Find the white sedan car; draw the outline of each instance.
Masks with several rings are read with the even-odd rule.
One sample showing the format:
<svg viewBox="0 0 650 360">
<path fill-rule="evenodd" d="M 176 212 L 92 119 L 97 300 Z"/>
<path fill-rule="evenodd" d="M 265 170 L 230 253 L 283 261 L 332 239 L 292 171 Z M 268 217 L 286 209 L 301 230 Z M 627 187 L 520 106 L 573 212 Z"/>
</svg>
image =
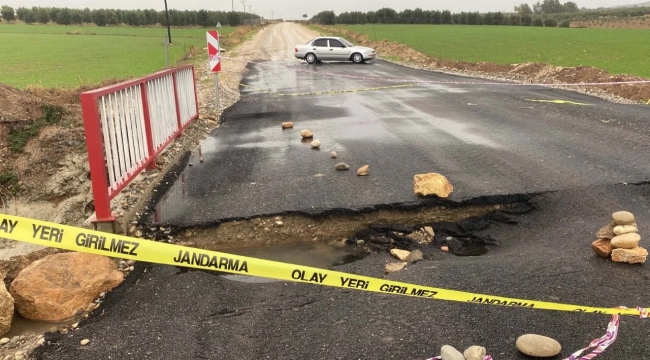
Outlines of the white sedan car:
<svg viewBox="0 0 650 360">
<path fill-rule="evenodd" d="M 352 61 L 356 63 L 362 63 L 369 60 L 373 60 L 376 56 L 376 51 L 372 48 L 357 46 L 342 38 L 338 37 L 320 37 L 314 39 L 303 45 L 297 45 L 295 48 L 295 58 L 303 60 L 310 64 L 320 61 Z"/>
</svg>

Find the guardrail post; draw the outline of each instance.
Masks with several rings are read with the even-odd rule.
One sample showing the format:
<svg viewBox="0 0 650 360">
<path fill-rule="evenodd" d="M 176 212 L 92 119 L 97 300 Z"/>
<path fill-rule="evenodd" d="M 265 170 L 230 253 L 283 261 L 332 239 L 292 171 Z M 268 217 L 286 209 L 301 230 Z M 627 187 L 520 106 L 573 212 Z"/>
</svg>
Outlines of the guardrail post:
<svg viewBox="0 0 650 360">
<path fill-rule="evenodd" d="M 197 116 L 198 118 L 199 110 L 199 103 L 197 91 L 196 82 L 196 78 L 193 64 L 190 68 L 191 70 L 193 82 L 193 89 L 195 97 L 195 104 L 196 108 L 195 108 Z M 216 112 L 220 111 L 218 110 L 220 109 L 216 109 Z"/>
<path fill-rule="evenodd" d="M 177 138 L 181 137 L 182 133 L 182 129 L 183 129 L 181 116 L 180 111 L 180 103 L 178 95 L 177 73 L 178 72 L 173 72 L 175 73 L 172 73 L 174 95 L 176 108 L 176 112 L 178 128 Z"/>
<path fill-rule="evenodd" d="M 105 227 L 101 224 L 110 224 L 110 228 L 114 230 L 113 225 L 115 221 L 110 206 L 109 189 L 108 178 L 105 161 L 104 146 L 101 128 L 101 120 L 98 111 L 98 107 L 96 99 L 92 94 L 81 94 L 80 97 L 85 128 L 86 142 L 94 201 L 96 217 L 95 227 Z"/>
<path fill-rule="evenodd" d="M 147 92 L 147 82 L 143 82 L 140 87 L 141 89 L 141 96 L 143 104 L 143 112 L 145 129 L 146 139 L 146 144 L 149 158 L 146 169 L 149 170 L 154 170 L 156 167 L 156 158 L 154 155 L 154 145 L 152 131 L 151 121 L 149 108 L 149 104 Z"/>
</svg>

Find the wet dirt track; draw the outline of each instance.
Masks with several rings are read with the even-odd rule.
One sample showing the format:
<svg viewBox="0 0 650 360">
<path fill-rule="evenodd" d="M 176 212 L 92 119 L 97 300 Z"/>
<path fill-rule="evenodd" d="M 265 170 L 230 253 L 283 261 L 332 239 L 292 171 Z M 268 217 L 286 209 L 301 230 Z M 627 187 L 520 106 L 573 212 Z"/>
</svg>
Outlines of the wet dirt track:
<svg viewBox="0 0 650 360">
<path fill-rule="evenodd" d="M 447 176 L 456 188 L 449 200 L 460 201 L 482 196 L 535 193 L 595 185 L 642 182 L 647 180 L 650 167 L 647 158 L 650 143 L 648 107 L 616 104 L 572 92 L 533 86 L 465 85 L 448 85 L 356 79 L 333 75 L 391 78 L 425 81 L 486 83 L 485 81 L 411 69 L 381 61 L 362 65 L 332 62 L 310 67 L 297 62 L 278 61 L 253 65 L 243 82 L 242 100 L 223 115 L 223 125 L 202 143 L 200 150 L 205 162 L 200 164 L 198 152 L 159 208 L 158 221 L 166 225 L 189 226 L 212 224 L 220 220 L 291 212 L 320 213 L 338 209 L 362 209 L 384 204 L 413 204 L 422 201 L 413 194 L 412 177 L 417 173 L 438 172 Z M 301 142 L 299 131 L 309 128 L 322 143 L 320 150 L 311 150 L 309 142 Z M 356 177 L 356 168 L 370 164 L 370 177 Z M 333 166 L 344 161 L 352 168 L 347 172 L 336 172 Z M 530 100 L 562 100 L 585 105 L 549 103 Z M 282 130 L 280 124 L 285 121 L 295 122 L 294 130 Z M 291 95 L 353 90 L 364 91 L 296 96 Z M 329 158 L 330 151 L 338 152 L 338 159 Z"/>
</svg>

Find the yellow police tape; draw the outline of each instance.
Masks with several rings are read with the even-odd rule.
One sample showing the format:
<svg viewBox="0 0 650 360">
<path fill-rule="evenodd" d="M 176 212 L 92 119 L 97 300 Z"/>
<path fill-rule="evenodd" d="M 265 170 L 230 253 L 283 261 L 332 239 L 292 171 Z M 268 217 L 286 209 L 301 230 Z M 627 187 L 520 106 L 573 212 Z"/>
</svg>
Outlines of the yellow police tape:
<svg viewBox="0 0 650 360">
<path fill-rule="evenodd" d="M 240 84 L 243 87 L 251 88 L 257 92 L 269 94 L 279 96 L 289 96 L 293 97 L 302 96 L 329 95 L 341 94 L 346 93 L 351 93 L 372 91 L 392 89 L 399 88 L 412 87 L 418 84 L 408 84 L 389 86 L 378 87 L 357 89 L 343 90 L 336 90 L 319 92 L 297 93 L 292 93 L 288 94 L 275 92 L 259 89 L 250 85 Z"/>
<path fill-rule="evenodd" d="M 526 99 L 526 101 L 537 102 L 551 103 L 558 104 L 567 104 L 571 105 L 588 106 L 593 106 L 593 104 L 581 103 L 564 100 L 542 100 Z"/>
<path fill-rule="evenodd" d="M 68 250 L 146 262 L 268 278 L 342 288 L 350 288 L 365 291 L 460 302 L 562 311 L 605 314 L 640 315 L 640 310 L 621 308 L 603 308 L 511 298 L 430 287 L 316 268 L 216 252 L 107 233 L 9 215 L 0 214 L 0 236 L 8 239 Z"/>
</svg>

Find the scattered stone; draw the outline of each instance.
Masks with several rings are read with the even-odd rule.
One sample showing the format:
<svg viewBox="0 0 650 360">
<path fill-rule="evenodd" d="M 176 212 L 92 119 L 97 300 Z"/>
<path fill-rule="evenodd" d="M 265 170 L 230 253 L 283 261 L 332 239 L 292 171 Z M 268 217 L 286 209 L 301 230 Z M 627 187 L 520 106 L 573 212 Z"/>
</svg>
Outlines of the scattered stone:
<svg viewBox="0 0 650 360">
<path fill-rule="evenodd" d="M 629 212 L 625 211 L 621 211 L 613 213 L 612 217 L 616 225 L 631 225 L 635 223 L 635 218 L 633 214 Z"/>
<path fill-rule="evenodd" d="M 337 153 L 334 151 L 333 150 L 330 154 L 331 158 L 337 158 Z"/>
<path fill-rule="evenodd" d="M 15 344 L 19 342 L 20 338 L 19 336 L 15 336 L 11 338 L 10 342 L 13 344 Z"/>
<path fill-rule="evenodd" d="M 133 260 L 127 260 L 126 263 L 128 266 L 131 266 L 135 264 L 135 261 Z M 106 293 L 101 293 L 104 294 Z"/>
<path fill-rule="evenodd" d="M 434 173 L 430 173 L 428 174 L 419 174 L 414 176 L 413 185 L 415 193 L 419 196 L 427 196 L 434 195 L 443 198 L 447 198 L 453 191 L 453 187 L 446 177 L 440 174 Z"/>
<path fill-rule="evenodd" d="M 363 240 L 357 240 L 357 245 L 361 246 L 365 245 L 365 241 Z"/>
<path fill-rule="evenodd" d="M 128 233 L 132 235 L 135 234 L 138 229 L 137 228 L 134 224 L 133 226 L 131 226 L 128 232 Z"/>
<path fill-rule="evenodd" d="M 369 173 L 369 165 L 365 165 L 358 169 L 357 174 L 359 176 L 367 176 Z"/>
<path fill-rule="evenodd" d="M 487 351 L 485 347 L 477 346 L 472 346 L 465 350 L 463 354 L 465 358 L 465 360 L 484 360 L 485 356 L 487 355 Z"/>
<path fill-rule="evenodd" d="M 283 122 L 282 125 L 282 129 L 292 129 L 294 126 L 293 122 Z"/>
<path fill-rule="evenodd" d="M 427 244 L 431 242 L 433 238 L 428 237 L 426 233 L 419 231 L 414 231 L 406 236 L 413 240 L 419 244 Z"/>
<path fill-rule="evenodd" d="M 122 282 L 124 275 L 118 271 L 114 262 L 108 257 L 82 253 L 61 253 L 48 256 L 31 264 L 23 270 L 11 284 L 10 291 L 15 300 L 16 308 L 21 315 L 28 319 L 46 321 L 62 321 L 71 318 L 84 311 L 91 302 L 102 292 L 109 291 Z"/>
<path fill-rule="evenodd" d="M 638 233 L 638 229 L 635 223 L 631 225 L 619 225 L 614 228 L 613 231 L 615 235 L 622 235 L 630 233 Z"/>
<path fill-rule="evenodd" d="M 452 241 L 453 239 L 453 237 L 446 237 L 446 239 L 444 240 L 448 241 Z"/>
<path fill-rule="evenodd" d="M 188 162 L 188 166 L 192 167 L 194 165 L 191 161 L 189 164 Z"/>
<path fill-rule="evenodd" d="M 313 133 L 311 131 L 307 130 L 302 130 L 300 133 L 300 135 L 304 138 L 313 138 Z"/>
<path fill-rule="evenodd" d="M 284 226 L 284 223 L 281 221 L 276 221 L 275 224 L 276 226 L 280 227 Z"/>
<path fill-rule="evenodd" d="M 390 252 L 390 254 L 402 261 L 406 261 L 407 258 L 410 254 L 410 252 L 405 250 L 395 249 L 391 249 Z"/>
<path fill-rule="evenodd" d="M 139 230 L 137 230 L 134 235 L 139 238 L 142 238 L 143 236 L 143 232 Z"/>
<path fill-rule="evenodd" d="M 37 346 L 43 346 L 45 342 L 45 339 L 44 338 L 40 338 L 37 342 Z"/>
<path fill-rule="evenodd" d="M 386 264 L 385 269 L 385 273 L 389 274 L 392 273 L 400 271 L 405 268 L 407 264 L 405 262 L 401 262 L 399 263 L 390 263 Z"/>
<path fill-rule="evenodd" d="M 616 226 L 617 225 L 613 222 L 600 229 L 596 235 L 598 239 L 607 239 L 611 240 L 612 238 L 616 236 L 616 235 L 613 230 Z"/>
<path fill-rule="evenodd" d="M 13 318 L 14 312 L 14 299 L 6 288 L 3 277 L 4 276 L 0 275 L 0 336 L 6 334 L 10 330 Z M 4 341 L 4 337 L 0 342 Z"/>
<path fill-rule="evenodd" d="M 432 240 L 435 235 L 433 228 L 429 226 L 427 226 L 423 228 L 424 231 Z"/>
<path fill-rule="evenodd" d="M 312 144 L 310 144 L 313 149 L 317 149 L 320 148 L 321 144 L 320 140 L 315 140 L 310 143 Z"/>
<path fill-rule="evenodd" d="M 561 344 L 552 338 L 534 334 L 527 334 L 519 337 L 516 341 L 516 345 L 519 351 L 526 355 L 534 357 L 552 357 L 558 355 L 561 351 Z"/>
<path fill-rule="evenodd" d="M 616 249 L 632 249 L 637 248 L 641 239 L 640 235 L 637 233 L 629 233 L 621 235 L 614 237 L 611 241 L 611 246 Z"/>
<path fill-rule="evenodd" d="M 1 339 L 0 340 L 0 345 L 4 345 L 10 342 L 10 339 L 5 337 Z"/>
<path fill-rule="evenodd" d="M 80 341 L 80 345 L 84 346 L 90 343 L 90 340 L 88 339 L 84 339 Z"/>
<path fill-rule="evenodd" d="M 348 165 L 344 163 L 339 163 L 335 165 L 335 169 L 338 170 L 349 170 L 349 165 Z"/>
<path fill-rule="evenodd" d="M 463 354 L 459 351 L 453 347 L 449 345 L 444 345 L 441 349 L 441 359 L 444 360 L 465 360 L 465 358 Z"/>
<path fill-rule="evenodd" d="M 202 155 L 199 159 L 200 163 L 203 163 L 205 161 L 203 156 Z"/>
<path fill-rule="evenodd" d="M 14 357 L 12 355 L 8 355 L 4 357 L 3 360 L 14 360 Z"/>
<path fill-rule="evenodd" d="M 163 155 L 159 155 L 156 159 L 156 164 L 161 166 L 165 164 L 166 160 L 164 156 Z"/>
<path fill-rule="evenodd" d="M 418 250 L 413 250 L 415 251 L 411 252 L 405 260 L 406 262 L 411 263 L 415 263 L 423 260 L 423 255 L 422 251 Z"/>
<path fill-rule="evenodd" d="M 612 260 L 615 262 L 633 264 L 644 264 L 647 260 L 648 255 L 648 251 L 642 247 L 638 247 L 634 249 L 614 249 L 612 252 Z"/>
<path fill-rule="evenodd" d="M 442 246 L 441 249 L 443 252 L 449 252 L 449 247 L 447 246 Z"/>
<path fill-rule="evenodd" d="M 608 258 L 611 256 L 612 252 L 613 249 L 611 245 L 610 240 L 606 239 L 599 239 L 592 243 L 592 248 L 595 253 L 599 256 L 604 258 Z"/>
</svg>

